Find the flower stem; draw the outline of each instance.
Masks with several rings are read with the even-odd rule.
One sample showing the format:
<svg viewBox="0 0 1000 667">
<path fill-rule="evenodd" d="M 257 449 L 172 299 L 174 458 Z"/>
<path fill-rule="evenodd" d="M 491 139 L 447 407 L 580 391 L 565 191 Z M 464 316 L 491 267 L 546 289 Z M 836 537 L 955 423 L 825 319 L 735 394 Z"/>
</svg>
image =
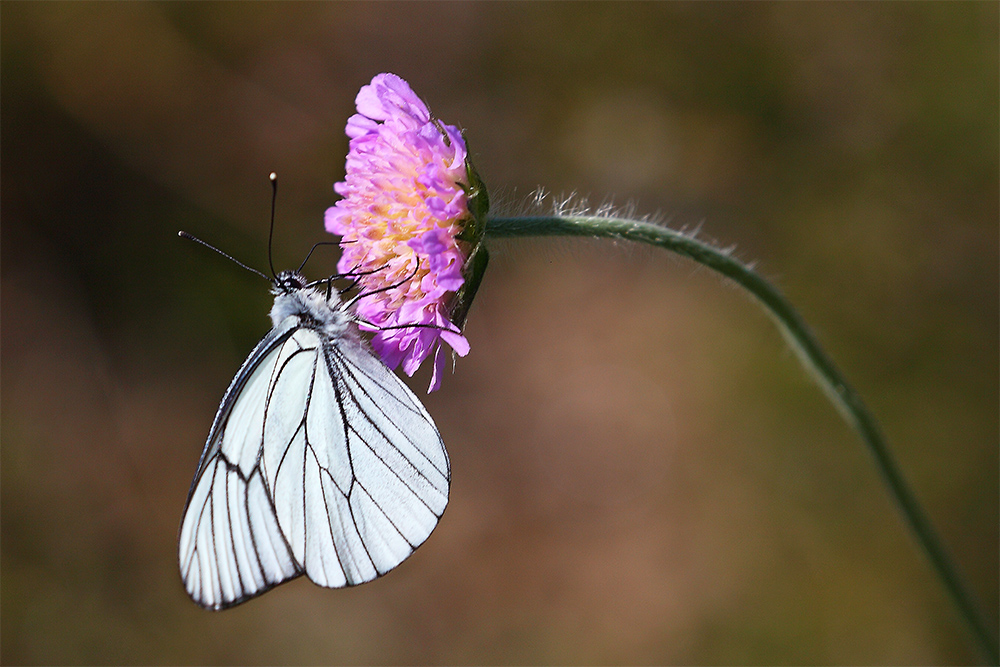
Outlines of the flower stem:
<svg viewBox="0 0 1000 667">
<path fill-rule="evenodd" d="M 571 215 L 567 216 L 538 216 L 488 219 L 486 235 L 493 238 L 533 236 L 574 236 L 603 237 L 651 244 L 679 254 L 716 271 L 747 290 L 765 307 L 803 364 L 808 369 L 847 422 L 857 431 L 869 450 L 887 488 L 918 544 L 926 554 L 990 665 L 1000 664 L 1000 648 L 932 526 L 902 474 L 875 419 L 858 394 L 848 383 L 818 342 L 796 310 L 776 288 L 749 267 L 722 250 L 684 234 L 650 223 L 630 219 Z"/>
</svg>

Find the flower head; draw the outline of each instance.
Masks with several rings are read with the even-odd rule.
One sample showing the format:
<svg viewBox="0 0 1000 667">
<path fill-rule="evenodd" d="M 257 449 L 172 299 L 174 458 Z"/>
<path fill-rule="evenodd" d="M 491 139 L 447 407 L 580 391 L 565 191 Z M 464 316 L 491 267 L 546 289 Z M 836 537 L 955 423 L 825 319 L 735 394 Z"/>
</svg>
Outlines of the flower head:
<svg viewBox="0 0 1000 667">
<path fill-rule="evenodd" d="M 361 89 L 356 99 L 357 113 L 348 120 L 346 134 L 350 139 L 345 180 L 333 187 L 343 198 L 325 212 L 325 229 L 341 237 L 342 254 L 337 270 L 358 279 L 362 293 L 355 311 L 365 329 L 375 332 L 371 345 L 391 369 L 400 365 L 409 376 L 433 353 L 434 363 L 429 392 L 439 388 L 446 357 L 440 342 L 446 342 L 459 356 L 466 356 L 470 346 L 460 330 L 469 301 L 466 270 L 470 254 L 477 251 L 482 228 L 470 211 L 470 199 L 476 197 L 482 186 L 468 162 L 466 144 L 458 128 L 437 121 L 404 80 L 386 72 Z M 485 202 L 472 209 L 485 219 Z M 467 229 L 479 231 L 470 236 Z"/>
</svg>

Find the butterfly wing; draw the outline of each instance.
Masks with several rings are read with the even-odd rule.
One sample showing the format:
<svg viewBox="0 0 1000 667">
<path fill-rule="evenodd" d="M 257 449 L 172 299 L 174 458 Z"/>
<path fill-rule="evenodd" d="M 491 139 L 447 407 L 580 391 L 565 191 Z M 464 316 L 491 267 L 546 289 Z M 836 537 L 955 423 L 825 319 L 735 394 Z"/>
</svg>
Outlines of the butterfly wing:
<svg viewBox="0 0 1000 667">
<path fill-rule="evenodd" d="M 190 491 L 179 536 L 179 557 L 181 574 L 188 592 L 197 603 L 207 608 L 220 609 L 235 605 L 301 573 L 277 519 L 270 490 L 258 463 L 264 444 L 264 425 L 274 377 L 279 375 L 279 361 L 294 328 L 289 326 L 272 330 L 255 348 L 234 378 L 219 407 Z"/>
<path fill-rule="evenodd" d="M 223 399 L 193 484 L 180 533 L 180 570 L 190 596 L 204 607 L 219 609 L 238 604 L 304 572 L 318 585 L 334 587 L 364 583 L 390 570 L 411 554 L 430 534 L 447 504 L 451 470 L 443 443 L 431 419 L 416 397 L 352 332 L 335 339 L 289 320 L 269 333 L 244 364 Z"/>
<path fill-rule="evenodd" d="M 279 522 L 288 537 L 296 560 L 316 584 L 335 587 L 363 583 L 389 571 L 411 554 L 431 533 L 447 504 L 450 475 L 448 457 L 432 420 L 410 390 L 356 338 L 322 339 L 303 424 L 277 423 L 272 440 L 290 442 L 283 455 L 278 448 L 265 447 L 264 466 L 272 489 Z"/>
</svg>

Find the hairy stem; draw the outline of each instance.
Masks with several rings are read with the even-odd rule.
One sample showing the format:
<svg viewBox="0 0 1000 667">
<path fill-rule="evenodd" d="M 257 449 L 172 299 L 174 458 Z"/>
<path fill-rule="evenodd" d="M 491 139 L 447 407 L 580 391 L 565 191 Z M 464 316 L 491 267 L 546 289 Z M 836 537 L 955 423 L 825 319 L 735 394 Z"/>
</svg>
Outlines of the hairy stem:
<svg viewBox="0 0 1000 667">
<path fill-rule="evenodd" d="M 658 246 L 688 258 L 719 273 L 745 289 L 763 305 L 803 364 L 808 369 L 847 422 L 857 431 L 871 454 L 885 484 L 918 544 L 927 556 L 989 663 L 993 665 L 1000 664 L 1000 649 L 971 595 L 959 576 L 957 570 L 901 472 L 875 419 L 858 394 L 848 383 L 819 344 L 799 314 L 777 289 L 749 267 L 722 250 L 684 234 L 650 223 L 630 219 L 571 215 L 567 216 L 540 216 L 488 219 L 486 235 L 493 238 L 535 236 L 582 236 L 621 239 Z"/>
</svg>

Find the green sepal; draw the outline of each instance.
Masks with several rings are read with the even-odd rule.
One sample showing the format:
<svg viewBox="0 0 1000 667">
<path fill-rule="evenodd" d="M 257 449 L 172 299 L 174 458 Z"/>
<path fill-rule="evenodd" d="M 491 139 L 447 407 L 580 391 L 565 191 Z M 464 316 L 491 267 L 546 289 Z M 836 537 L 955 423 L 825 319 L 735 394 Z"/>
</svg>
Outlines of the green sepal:
<svg viewBox="0 0 1000 667">
<path fill-rule="evenodd" d="M 488 252 L 485 245 L 480 244 L 467 259 L 463 268 L 463 276 L 465 281 L 453 298 L 449 311 L 449 318 L 460 330 L 464 330 L 469 310 L 481 283 L 489 260 Z"/>
<path fill-rule="evenodd" d="M 465 161 L 465 165 L 469 183 L 463 186 L 466 192 L 467 204 L 471 219 L 467 221 L 461 233 L 457 234 L 458 239 L 472 245 L 474 249 L 480 245 L 485 234 L 486 230 L 489 207 L 489 201 L 487 189 L 478 174 L 468 154 L 468 143 L 466 139 L 467 154 Z M 465 140 L 464 130 L 462 135 Z"/>
<path fill-rule="evenodd" d="M 489 259 L 488 252 L 484 243 L 489 205 L 488 192 L 467 153 L 465 165 L 469 183 L 464 186 L 468 210 L 470 215 L 457 238 L 470 248 L 462 270 L 464 283 L 452 298 L 449 308 L 449 319 L 463 330 L 473 300 L 482 281 Z"/>
</svg>

